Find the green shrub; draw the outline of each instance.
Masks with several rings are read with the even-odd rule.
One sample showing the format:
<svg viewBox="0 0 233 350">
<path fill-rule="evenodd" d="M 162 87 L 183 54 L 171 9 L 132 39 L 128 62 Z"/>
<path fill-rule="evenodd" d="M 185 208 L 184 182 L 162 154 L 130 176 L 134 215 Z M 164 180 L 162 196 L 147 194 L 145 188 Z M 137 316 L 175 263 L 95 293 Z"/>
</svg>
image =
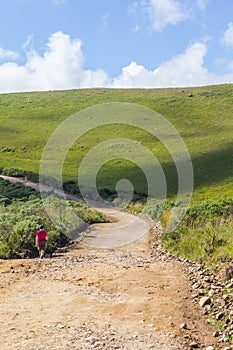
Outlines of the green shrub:
<svg viewBox="0 0 233 350">
<path fill-rule="evenodd" d="M 76 183 L 77 182 L 71 181 L 67 181 L 63 182 L 63 188 L 64 192 L 75 195 L 80 195 L 80 191 Z"/>
<path fill-rule="evenodd" d="M 8 181 L 1 178 L 0 179 L 0 190 L 1 196 L 10 199 L 8 200 L 16 199 L 27 200 L 31 195 L 38 196 L 40 195 L 33 189 L 34 188 L 24 186 L 22 183 L 11 183 Z M 5 201 L 5 204 L 10 204 L 10 201 Z"/>
<path fill-rule="evenodd" d="M 2 242 L 0 239 L 0 257 L 3 258 L 8 258 L 10 255 L 11 254 L 10 249 L 7 243 L 8 242 Z"/>
<path fill-rule="evenodd" d="M 7 176 L 18 177 L 24 177 L 25 175 L 25 171 L 20 169 L 13 168 L 5 169 L 5 167 L 2 171 L 2 174 Z"/>
<path fill-rule="evenodd" d="M 191 206 L 180 225 L 171 233 L 164 233 L 162 238 L 165 248 L 174 254 L 193 260 L 201 262 L 206 261 L 216 261 L 220 259 L 229 259 L 233 257 L 233 220 L 232 205 L 233 201 L 229 199 L 220 199 L 217 201 L 205 201 Z M 162 215 L 163 218 L 164 213 Z"/>
<path fill-rule="evenodd" d="M 0 198 L 0 206 L 2 204 L 7 205 L 11 204 L 12 201 L 10 200 L 12 199 L 2 196 Z"/>
<path fill-rule="evenodd" d="M 0 204 L 0 258 L 27 257 L 34 257 L 38 255 L 37 249 L 35 247 L 35 233 L 38 228 L 39 224 L 43 223 L 48 234 L 47 253 L 52 254 L 58 247 L 63 246 L 69 242 L 69 239 L 77 238 L 77 233 L 84 229 L 89 224 L 100 222 L 106 222 L 106 218 L 101 214 L 92 210 L 85 204 L 70 201 L 60 200 L 53 196 L 48 198 L 43 202 L 38 197 L 24 202 L 19 202 L 13 199 L 7 207 Z M 60 226 L 59 230 L 50 220 L 45 209 L 44 204 L 49 206 L 53 211 L 54 219 Z M 76 215 L 76 221 L 72 220 L 74 212 Z"/>
<path fill-rule="evenodd" d="M 15 149 L 13 148 L 6 147 L 2 148 L 2 152 L 4 153 L 7 152 L 11 153 L 9 152 L 15 152 Z"/>
</svg>

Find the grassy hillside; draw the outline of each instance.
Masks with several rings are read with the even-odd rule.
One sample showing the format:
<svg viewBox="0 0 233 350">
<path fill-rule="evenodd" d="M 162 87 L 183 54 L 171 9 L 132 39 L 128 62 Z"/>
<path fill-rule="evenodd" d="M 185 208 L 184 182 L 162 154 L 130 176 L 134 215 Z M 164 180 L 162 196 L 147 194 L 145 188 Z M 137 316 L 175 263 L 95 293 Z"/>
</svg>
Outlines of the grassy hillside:
<svg viewBox="0 0 233 350">
<path fill-rule="evenodd" d="M 220 197 L 233 197 L 233 85 L 222 85 L 197 88 L 178 89 L 93 89 L 49 92 L 11 94 L 0 94 L 0 167 L 9 168 L 18 168 L 38 172 L 39 164 L 43 149 L 51 134 L 61 122 L 74 113 L 90 106 L 108 102 L 126 102 L 135 103 L 152 109 L 160 113 L 174 125 L 183 138 L 189 150 L 193 162 L 195 181 L 194 201 L 209 198 L 216 199 Z M 161 144 L 149 134 L 131 127 L 115 126 L 96 128 L 85 135 L 73 145 L 66 159 L 63 172 L 64 180 L 75 180 L 79 164 L 87 152 L 100 142 L 114 136 L 130 138 L 140 142 L 154 153 L 164 168 L 168 184 L 169 196 L 174 196 L 177 188 L 177 178 L 176 169 L 169 154 Z M 134 182 L 136 192 L 146 192 L 146 182 L 142 171 L 136 167 L 134 163 L 121 160 L 109 161 L 100 171 L 97 179 L 99 187 L 114 189 L 117 180 L 126 176 Z"/>
</svg>

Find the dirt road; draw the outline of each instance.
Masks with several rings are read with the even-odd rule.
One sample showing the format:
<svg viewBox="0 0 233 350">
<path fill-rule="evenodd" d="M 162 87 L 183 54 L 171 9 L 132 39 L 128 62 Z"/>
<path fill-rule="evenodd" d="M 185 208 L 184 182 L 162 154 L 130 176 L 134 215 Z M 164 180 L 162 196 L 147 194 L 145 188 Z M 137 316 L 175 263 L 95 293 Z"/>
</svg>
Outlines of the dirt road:
<svg viewBox="0 0 233 350">
<path fill-rule="evenodd" d="M 26 260 L 0 261 L 0 276 L 1 300 L 0 304 L 1 320 L 0 334 L 1 342 L 1 349 L 7 350 L 14 349 L 22 350 L 51 349 L 142 349 L 175 350 L 187 348 L 183 345 L 184 335 L 191 339 L 195 338 L 199 343 L 207 343 L 211 341 L 207 335 L 208 331 L 203 323 L 197 310 L 192 306 L 188 284 L 179 263 L 158 260 L 151 255 L 147 235 L 140 242 L 115 250 L 107 250 L 93 249 L 74 244 L 69 251 L 50 259 L 44 259 L 41 263 L 37 260 Z M 179 330 L 180 324 L 186 322 L 189 330 Z"/>
<path fill-rule="evenodd" d="M 159 257 L 159 253 L 152 254 L 151 248 L 152 242 L 151 237 L 152 231 L 136 242 L 118 248 L 106 249 L 92 248 L 86 245 L 76 244 L 71 245 L 67 251 L 62 251 L 52 258 L 27 260 L 0 261 L 0 289 L 1 293 L 0 306 L 0 338 L 1 350 L 38 350 L 75 349 L 80 350 L 89 349 L 104 350 L 120 349 L 133 350 L 145 349 L 168 350 L 190 349 L 190 344 L 194 341 L 199 344 L 212 345 L 213 340 L 210 333 L 200 315 L 200 311 L 196 309 L 192 302 L 189 284 L 185 275 L 183 263 Z M 93 231 L 89 232 L 91 236 L 102 236 L 105 224 L 94 225 Z M 117 231 L 117 225 L 123 225 L 117 216 L 112 224 Z M 187 329 L 180 329 L 181 323 L 187 323 Z M 115 214 L 111 212 L 112 220 Z"/>
</svg>

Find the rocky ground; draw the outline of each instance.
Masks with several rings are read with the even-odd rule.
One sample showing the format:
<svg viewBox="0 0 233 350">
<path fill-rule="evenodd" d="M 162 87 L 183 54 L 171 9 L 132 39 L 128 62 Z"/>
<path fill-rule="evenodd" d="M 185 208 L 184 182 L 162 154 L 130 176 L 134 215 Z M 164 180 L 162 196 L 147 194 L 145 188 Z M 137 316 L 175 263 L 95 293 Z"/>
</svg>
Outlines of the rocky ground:
<svg viewBox="0 0 233 350">
<path fill-rule="evenodd" d="M 206 346 L 206 350 L 229 350 L 233 349 L 233 265 L 227 265 L 223 262 L 220 262 L 211 268 L 204 265 L 189 261 L 185 259 L 180 259 L 167 253 L 163 248 L 160 240 L 158 239 L 155 245 L 155 256 L 159 257 L 159 260 L 169 261 L 167 260 L 177 261 L 182 263 L 184 273 L 187 275 L 191 288 L 190 290 L 193 304 L 199 307 L 206 324 L 212 325 L 211 333 L 214 338 L 213 345 Z M 230 266 L 230 274 L 226 275 L 226 271 Z M 183 323 L 183 329 L 187 329 L 187 325 Z"/>
<path fill-rule="evenodd" d="M 192 295 L 194 303 L 198 303 L 202 310 L 202 312 L 206 319 L 206 322 L 213 325 L 215 329 L 214 330 L 213 335 L 216 339 L 217 344 L 216 348 L 227 350 L 233 349 L 233 306 L 233 280 L 226 281 L 225 276 L 225 269 L 219 264 L 214 270 L 210 270 L 201 265 L 189 263 L 189 277 L 192 284 L 192 288 L 193 292 Z"/>
<path fill-rule="evenodd" d="M 183 261 L 165 252 L 160 241 L 161 229 L 159 224 L 154 225 L 148 234 L 140 235 L 152 225 L 142 219 L 135 221 L 129 214 L 102 208 L 106 215 L 110 216 L 112 224 L 95 225 L 83 236 L 83 240 L 59 251 L 51 258 L 26 260 L 0 260 L 0 289 L 1 293 L 0 304 L 0 338 L 1 350 L 39 350 L 74 349 L 81 350 L 88 349 L 105 350 L 120 349 L 131 350 L 148 349 L 163 350 L 200 349 L 213 350 L 222 349 L 226 350 L 233 349 L 231 343 L 233 328 L 233 305 L 232 280 L 226 282 L 224 271 L 220 264 L 217 269 L 211 271 L 203 266 L 187 261 Z M 131 242 L 140 237 L 137 241 L 118 248 L 119 243 L 127 242 L 124 237 L 125 231 Z M 106 249 L 101 249 L 97 246 L 105 246 Z M 109 241 L 108 235 L 114 235 Z M 33 185 L 38 191 L 38 184 Z M 28 181 L 25 185 L 32 186 Z"/>
<path fill-rule="evenodd" d="M 202 314 L 203 308 L 194 303 L 188 278 L 184 272 L 187 266 L 186 262 L 177 261 L 163 251 L 156 237 L 152 249 L 151 236 L 158 230 L 155 229 L 138 241 L 120 248 L 110 249 L 89 248 L 80 244 L 73 244 L 66 250 L 61 250 L 52 258 L 46 258 L 40 262 L 38 259 L 28 260 L 0 261 L 0 277 L 1 299 L 0 303 L 1 321 L 0 333 L 1 343 L 1 349 L 35 350 L 60 349 L 93 349 L 100 350 L 125 349 L 130 350 L 149 349 L 168 350 L 193 349 L 198 348 L 207 349 L 214 345 L 216 339 L 213 335 L 213 325 L 207 325 Z"/>
</svg>

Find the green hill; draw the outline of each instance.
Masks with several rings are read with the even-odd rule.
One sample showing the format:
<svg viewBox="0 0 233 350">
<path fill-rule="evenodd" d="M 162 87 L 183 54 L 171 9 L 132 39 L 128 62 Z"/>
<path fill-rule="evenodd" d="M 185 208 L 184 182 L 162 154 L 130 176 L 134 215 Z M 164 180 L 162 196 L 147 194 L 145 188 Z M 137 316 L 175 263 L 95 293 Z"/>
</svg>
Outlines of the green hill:
<svg viewBox="0 0 233 350">
<path fill-rule="evenodd" d="M 108 102 L 128 102 L 148 107 L 160 113 L 174 125 L 184 140 L 192 158 L 195 179 L 194 200 L 224 197 L 233 197 L 233 86 L 233 85 L 226 85 L 178 89 L 89 89 L 65 91 L 6 94 L 0 94 L 0 167 L 7 168 L 15 168 L 38 172 L 41 155 L 48 139 L 57 126 L 69 116 L 88 107 Z M 176 168 L 166 148 L 148 133 L 130 127 L 112 125 L 104 127 L 97 128 L 84 135 L 73 145 L 66 158 L 63 171 L 64 181 L 76 179 L 79 164 L 88 151 L 100 142 L 113 137 L 121 137 L 133 139 L 140 142 L 154 153 L 163 167 L 168 185 L 168 196 L 172 198 L 175 194 L 177 189 L 177 177 Z M 134 163 L 119 159 L 108 163 L 100 169 L 97 180 L 99 188 L 115 189 L 116 182 L 123 177 L 127 177 L 133 182 L 136 192 L 147 193 L 147 186 L 144 174 Z"/>
</svg>

